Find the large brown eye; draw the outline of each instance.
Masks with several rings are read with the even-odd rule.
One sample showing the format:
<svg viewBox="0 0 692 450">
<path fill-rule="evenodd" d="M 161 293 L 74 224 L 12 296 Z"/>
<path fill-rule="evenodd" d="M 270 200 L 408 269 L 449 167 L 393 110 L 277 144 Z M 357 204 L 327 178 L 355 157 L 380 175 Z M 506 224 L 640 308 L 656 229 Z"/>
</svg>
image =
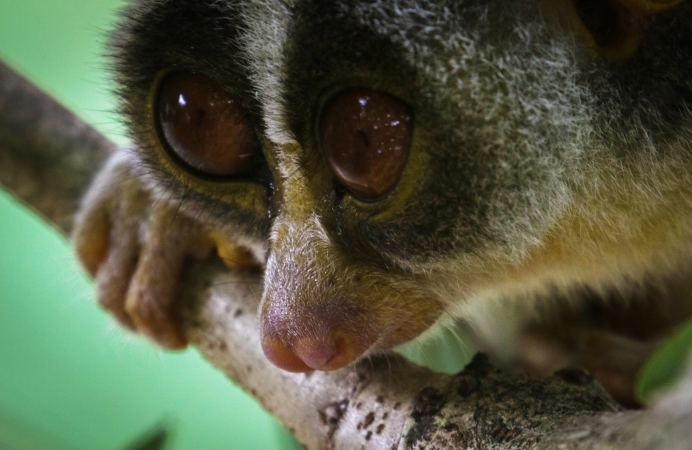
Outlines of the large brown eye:
<svg viewBox="0 0 692 450">
<path fill-rule="evenodd" d="M 186 164 L 203 173 L 220 176 L 246 175 L 255 165 L 260 154 L 260 150 L 257 140 L 240 104 L 235 98 L 207 77 L 188 73 L 171 74 L 163 80 L 158 96 L 156 117 L 160 133 L 170 150 Z"/>
<path fill-rule="evenodd" d="M 412 140 L 413 124 L 413 115 L 409 106 L 400 100 L 386 93 L 367 89 L 355 89 L 340 94 L 327 105 L 320 126 L 321 147 L 332 170 L 337 178 L 353 195 L 364 200 L 375 200 L 390 192 L 397 184 L 405 166 Z"/>
</svg>

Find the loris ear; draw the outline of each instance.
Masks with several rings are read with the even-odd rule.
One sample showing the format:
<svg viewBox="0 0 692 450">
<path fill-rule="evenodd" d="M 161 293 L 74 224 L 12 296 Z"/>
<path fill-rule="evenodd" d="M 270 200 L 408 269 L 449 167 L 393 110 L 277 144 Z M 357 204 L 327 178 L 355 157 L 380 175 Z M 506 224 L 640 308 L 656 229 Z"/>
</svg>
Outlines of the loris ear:
<svg viewBox="0 0 692 450">
<path fill-rule="evenodd" d="M 542 15 L 554 31 L 566 31 L 571 34 L 595 56 L 600 55 L 615 61 L 628 59 L 635 54 L 648 26 L 656 15 L 667 12 L 682 2 L 682 0 L 539 0 Z"/>
</svg>

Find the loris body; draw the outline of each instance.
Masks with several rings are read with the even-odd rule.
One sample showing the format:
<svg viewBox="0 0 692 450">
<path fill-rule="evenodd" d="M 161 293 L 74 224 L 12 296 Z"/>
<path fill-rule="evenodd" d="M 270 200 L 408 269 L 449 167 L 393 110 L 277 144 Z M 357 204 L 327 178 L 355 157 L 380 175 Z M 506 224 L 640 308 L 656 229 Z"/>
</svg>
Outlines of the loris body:
<svg viewBox="0 0 692 450">
<path fill-rule="evenodd" d="M 87 266 L 98 275 L 101 302 L 125 324 L 172 348 L 186 345 L 175 318 L 175 285 L 185 258 L 215 242 L 226 259 L 255 260 L 264 270 L 264 292 L 260 311 L 263 348 L 270 361 L 290 371 L 333 370 L 415 338 L 433 325 L 464 324 L 478 344 L 506 363 L 542 372 L 580 363 L 601 374 L 604 383 L 632 375 L 652 344 L 692 311 L 689 276 L 692 257 L 692 153 L 689 146 L 692 60 L 692 7 L 674 1 L 620 0 L 609 1 L 311 2 L 166 1 L 136 1 L 128 10 L 114 41 L 115 66 L 122 106 L 137 147 L 111 164 L 87 198 L 77 235 L 77 246 Z"/>
</svg>

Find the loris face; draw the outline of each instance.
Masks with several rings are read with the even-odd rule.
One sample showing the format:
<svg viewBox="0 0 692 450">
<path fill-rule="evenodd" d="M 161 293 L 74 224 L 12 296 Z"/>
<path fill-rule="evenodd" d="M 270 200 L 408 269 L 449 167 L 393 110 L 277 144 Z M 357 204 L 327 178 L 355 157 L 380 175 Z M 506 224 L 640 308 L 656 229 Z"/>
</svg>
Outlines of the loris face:
<svg viewBox="0 0 692 450">
<path fill-rule="evenodd" d="M 642 38 L 626 29 L 609 32 L 597 27 L 609 20 L 616 25 L 649 21 L 625 1 L 591 11 L 580 2 L 463 1 L 459 2 L 369 2 L 168 0 L 135 2 L 128 10 L 114 41 L 115 67 L 123 109 L 135 141 L 134 165 L 152 197 L 189 217 L 217 240 L 248 248 L 264 269 L 264 293 L 260 309 L 263 349 L 270 360 L 287 371 L 335 370 L 361 357 L 414 339 L 454 306 L 522 277 L 535 281 L 542 252 L 555 229 L 564 227 L 591 164 L 605 153 L 600 133 L 602 101 L 617 93 L 598 52 L 629 57 Z M 104 304 L 126 323 L 175 348 L 183 341 L 165 337 L 174 327 L 159 324 L 172 316 L 141 313 L 132 285 Z"/>
</svg>

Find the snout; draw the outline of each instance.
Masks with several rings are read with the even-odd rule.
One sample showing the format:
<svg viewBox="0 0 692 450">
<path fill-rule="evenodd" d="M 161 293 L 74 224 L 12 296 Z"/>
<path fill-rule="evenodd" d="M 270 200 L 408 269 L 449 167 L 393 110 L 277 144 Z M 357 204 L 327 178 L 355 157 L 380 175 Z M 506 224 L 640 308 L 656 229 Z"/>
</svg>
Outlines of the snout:
<svg viewBox="0 0 692 450">
<path fill-rule="evenodd" d="M 329 371 L 338 369 L 346 366 L 360 357 L 373 345 L 380 333 L 364 311 L 357 310 L 351 302 L 341 299 L 332 299 L 310 308 L 300 309 L 289 314 L 282 307 L 275 305 L 267 305 L 261 312 L 261 339 L 263 351 L 268 359 L 276 366 L 290 372 L 305 372 L 313 370 Z"/>
<path fill-rule="evenodd" d="M 414 338 L 434 323 L 441 313 L 441 304 L 419 280 L 409 275 L 402 275 L 383 270 L 370 261 L 366 264 L 348 254 L 347 250 L 331 242 L 317 215 L 313 215 L 310 219 L 289 221 L 288 215 L 275 224 L 271 240 L 271 250 L 265 270 L 265 288 L 260 310 L 260 328 L 263 351 L 269 360 L 278 367 L 291 372 L 305 372 L 313 370 L 329 371 L 344 367 L 372 352 L 386 350 Z"/>
</svg>

